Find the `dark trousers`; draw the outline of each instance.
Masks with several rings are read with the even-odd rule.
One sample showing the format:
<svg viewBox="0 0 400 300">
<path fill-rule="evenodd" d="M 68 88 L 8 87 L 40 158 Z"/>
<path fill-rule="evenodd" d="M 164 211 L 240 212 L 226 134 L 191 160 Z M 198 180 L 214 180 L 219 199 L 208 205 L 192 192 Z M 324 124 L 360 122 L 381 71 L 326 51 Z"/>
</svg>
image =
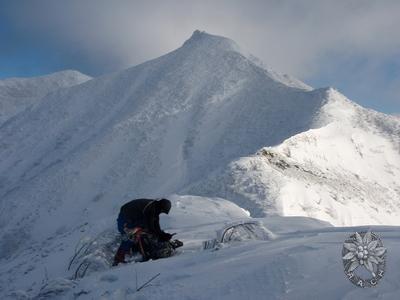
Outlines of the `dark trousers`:
<svg viewBox="0 0 400 300">
<path fill-rule="evenodd" d="M 130 239 L 129 238 L 125 231 L 125 227 L 130 228 L 134 228 L 133 224 L 132 224 L 128 222 L 121 216 L 119 216 L 117 220 L 118 231 L 121 233 L 122 241 L 120 247 L 118 248 L 122 250 L 125 252 L 129 252 L 134 246 L 134 241 Z"/>
<path fill-rule="evenodd" d="M 125 228 L 133 229 L 138 226 L 134 224 L 128 222 L 120 215 L 117 220 L 118 231 L 121 232 L 122 240 L 116 255 L 116 261 L 120 262 L 124 260 L 125 254 L 130 252 L 131 250 L 140 252 L 143 257 L 143 261 L 150 259 L 155 259 L 172 256 L 173 249 L 169 242 L 163 242 L 158 239 L 158 237 L 145 231 L 139 230 L 137 234 L 133 237 L 128 237 L 127 233 L 125 232 Z"/>
</svg>

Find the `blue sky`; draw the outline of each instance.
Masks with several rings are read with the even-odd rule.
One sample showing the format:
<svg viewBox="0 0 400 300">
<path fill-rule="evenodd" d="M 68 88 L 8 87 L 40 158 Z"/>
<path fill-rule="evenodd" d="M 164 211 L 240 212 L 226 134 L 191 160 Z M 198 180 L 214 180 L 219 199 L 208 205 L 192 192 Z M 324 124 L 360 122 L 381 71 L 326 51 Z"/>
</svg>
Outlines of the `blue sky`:
<svg viewBox="0 0 400 300">
<path fill-rule="evenodd" d="M 334 86 L 351 99 L 364 106 L 388 113 L 400 113 L 400 29 L 400 1 L 393 0 L 371 1 L 366 0 L 326 1 L 299 0 L 239 1 L 199 1 L 167 0 L 163 1 L 95 0 L 42 0 L 30 1 L 16 0 L 10 1 L 0 0 L 0 78 L 16 76 L 34 76 L 66 69 L 75 69 L 93 76 L 123 69 L 159 56 L 180 46 L 196 28 L 210 33 L 229 37 L 277 71 L 290 74 L 315 87 Z"/>
</svg>

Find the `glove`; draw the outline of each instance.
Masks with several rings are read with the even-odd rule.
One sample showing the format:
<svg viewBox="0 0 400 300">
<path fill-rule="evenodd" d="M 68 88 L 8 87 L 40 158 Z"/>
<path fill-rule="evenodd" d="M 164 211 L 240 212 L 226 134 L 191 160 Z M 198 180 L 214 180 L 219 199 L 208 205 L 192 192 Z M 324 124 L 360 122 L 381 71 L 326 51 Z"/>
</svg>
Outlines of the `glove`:
<svg viewBox="0 0 400 300">
<path fill-rule="evenodd" d="M 126 230 L 125 231 L 125 236 L 127 240 L 134 241 L 135 237 L 135 233 L 132 231 L 134 230 L 128 229 Z"/>
<path fill-rule="evenodd" d="M 160 239 L 163 241 L 167 241 L 171 240 L 171 239 L 173 235 L 168 233 L 163 232 L 160 236 Z"/>
<path fill-rule="evenodd" d="M 183 242 L 179 240 L 175 239 L 176 240 L 173 240 L 169 242 L 173 249 L 175 249 L 183 246 Z"/>
<path fill-rule="evenodd" d="M 126 235 L 129 240 L 133 241 L 135 240 L 135 236 L 141 233 L 142 232 L 140 228 L 136 227 L 135 228 L 131 228 L 125 227 L 124 230 Z"/>
</svg>

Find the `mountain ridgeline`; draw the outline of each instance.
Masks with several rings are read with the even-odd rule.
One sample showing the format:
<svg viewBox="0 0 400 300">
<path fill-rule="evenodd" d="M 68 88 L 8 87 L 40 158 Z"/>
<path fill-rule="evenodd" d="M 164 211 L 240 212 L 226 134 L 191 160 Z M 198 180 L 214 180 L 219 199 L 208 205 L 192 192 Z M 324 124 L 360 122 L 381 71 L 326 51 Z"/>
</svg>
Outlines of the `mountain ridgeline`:
<svg viewBox="0 0 400 300">
<path fill-rule="evenodd" d="M 296 215 L 314 217 L 338 225 L 383 224 L 400 224 L 400 122 L 398 118 L 362 108 L 331 88 L 313 89 L 297 80 L 270 70 L 245 53 L 230 39 L 195 31 L 190 39 L 175 51 L 126 70 L 92 79 L 87 78 L 72 85 L 42 94 L 39 100 L 8 117 L 0 128 L 0 213 L 1 243 L 12 240 L 16 249 L 24 244 L 12 237 L 18 232 L 18 236 L 34 236 L 38 240 L 59 230 L 77 228 L 87 220 L 113 218 L 124 201 L 137 197 L 156 197 L 182 193 L 225 198 L 248 210 L 253 216 L 278 215 Z M 2 245 L 0 256 L 9 255 L 9 249 Z"/>
</svg>

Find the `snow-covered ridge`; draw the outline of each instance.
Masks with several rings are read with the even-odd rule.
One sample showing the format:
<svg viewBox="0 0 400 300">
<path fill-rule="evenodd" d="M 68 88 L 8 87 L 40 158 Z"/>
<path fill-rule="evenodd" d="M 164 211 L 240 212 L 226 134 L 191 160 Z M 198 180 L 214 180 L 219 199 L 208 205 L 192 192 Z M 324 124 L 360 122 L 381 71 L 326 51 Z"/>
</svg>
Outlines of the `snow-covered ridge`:
<svg viewBox="0 0 400 300">
<path fill-rule="evenodd" d="M 187 49 L 199 51 L 213 55 L 216 51 L 223 52 L 232 52 L 241 55 L 246 58 L 248 63 L 250 62 L 263 71 L 267 77 L 275 81 L 291 87 L 302 89 L 310 91 L 312 88 L 299 80 L 287 74 L 281 74 L 269 68 L 266 64 L 256 57 L 244 50 L 234 41 L 228 38 L 207 33 L 203 31 L 196 30 L 188 40 L 183 44 L 182 48 L 177 50 L 182 52 Z"/>
<path fill-rule="evenodd" d="M 57 90 L 61 88 L 67 88 L 84 82 L 92 78 L 75 70 L 66 70 L 38 77 L 24 78 L 8 78 L 0 81 L 0 125 L 7 120 L 31 105 L 35 104 L 43 97 L 49 93 Z"/>
<path fill-rule="evenodd" d="M 317 218 L 335 225 L 399 224 L 400 122 L 398 118 L 362 108 L 331 88 L 311 89 L 296 80 L 288 80 L 251 59 L 229 39 L 196 31 L 182 47 L 161 57 L 123 71 L 88 80 L 77 75 L 74 86 L 56 89 L 44 95 L 0 126 L 0 255 L 1 263 L 0 292 L 23 290 L 20 294 L 37 295 L 41 286 L 37 279 L 42 277 L 42 266 L 49 266 L 46 271 L 51 278 L 68 276 L 65 267 L 76 243 L 82 235 L 96 236 L 104 230 L 112 229 L 121 204 L 136 197 L 167 197 L 171 194 L 184 194 L 206 196 L 213 199 L 204 198 L 172 196 L 178 217 L 166 221 L 166 225 L 178 229 L 188 244 L 194 245 L 207 236 L 214 225 L 238 217 L 265 217 L 267 223 L 279 233 L 279 225 L 272 222 L 281 216 L 301 216 Z M 247 247 L 245 258 L 239 258 L 231 271 L 244 266 L 253 253 L 261 260 L 266 259 L 263 253 L 276 254 L 275 245 L 283 248 L 282 266 L 269 261 L 268 268 L 287 266 L 283 262 L 296 249 L 307 249 L 305 258 L 314 261 L 313 249 L 305 248 L 301 240 L 295 240 L 288 249 L 285 243 L 261 245 L 257 254 Z M 253 260 L 251 272 L 270 282 L 280 278 L 284 287 L 274 291 L 276 298 L 292 292 L 284 286 L 285 278 L 295 279 L 280 273 L 270 277 Z M 185 262 L 199 265 L 210 257 L 205 254 L 206 259 L 184 259 L 180 270 L 186 270 Z M 319 240 L 319 229 L 312 233 L 311 243 L 328 243 L 328 237 Z M 233 250 L 226 256 L 235 260 L 241 252 Z M 195 229 L 201 219 L 207 220 L 200 232 Z M 294 226 L 291 217 L 283 227 Z M 235 285 L 244 278 L 238 276 L 232 281 Z M 87 285 L 99 282 L 91 277 Z M 179 285 L 179 278 L 174 278 L 172 284 Z M 223 264 L 225 257 L 214 262 Z M 21 267 L 27 276 L 21 278 Z M 188 212 L 184 207 L 190 207 L 194 214 Z M 71 289 L 67 299 L 77 290 Z M 117 293 L 108 298 L 118 298 Z"/>
<path fill-rule="evenodd" d="M 192 35 L 189 39 L 185 41 L 182 47 L 185 48 L 197 48 L 201 47 L 203 50 L 216 51 L 227 51 L 242 52 L 238 44 L 232 40 L 228 38 L 220 36 L 212 35 L 205 32 L 206 31 L 195 30 Z"/>
<path fill-rule="evenodd" d="M 400 130 L 400 122 L 394 117 L 363 108 L 351 101 L 333 88 L 318 90 L 325 95 L 324 104 L 315 116 L 313 128 L 293 136 L 277 146 L 264 148 L 252 156 L 240 158 L 230 164 L 229 168 L 210 176 L 210 178 L 195 184 L 186 191 L 205 195 L 215 194 L 231 199 L 251 212 L 253 216 L 260 216 L 274 214 L 312 217 L 327 221 L 335 225 L 386 224 L 399 224 L 400 208 Z"/>
<path fill-rule="evenodd" d="M 108 216 L 117 212 L 119 204 L 130 198 L 163 196 L 170 193 L 189 192 L 200 195 L 219 196 L 236 202 L 256 216 L 268 214 L 281 214 L 290 215 L 299 213 L 298 209 L 286 205 L 289 197 L 279 198 L 280 178 L 266 169 L 259 174 L 233 171 L 237 161 L 250 157 L 263 148 L 279 145 L 288 139 L 311 129 L 338 128 L 346 123 L 349 127 L 386 128 L 372 133 L 385 140 L 396 141 L 396 123 L 393 118 L 362 109 L 330 88 L 311 90 L 286 84 L 271 77 L 271 73 L 246 57 L 231 40 L 196 31 L 191 38 L 180 48 L 159 58 L 123 71 L 104 76 L 46 95 L 34 106 L 17 115 L 0 130 L 0 171 L 0 189 L 2 210 L 1 214 L 3 235 L 18 229 L 30 236 L 32 231 L 44 236 L 55 229 L 43 227 L 44 222 L 59 220 L 66 212 L 75 220 L 65 220 L 65 227 L 70 222 L 78 223 L 87 218 L 87 214 Z M 336 224 L 358 224 L 353 220 L 321 213 L 322 218 Z M 311 206 L 315 216 L 326 209 L 317 203 Z M 245 184 L 252 182 L 249 187 L 238 184 L 249 176 Z M 256 170 L 264 164 L 252 162 Z M 395 202 L 396 194 L 386 194 Z M 375 222 L 385 222 L 384 218 L 378 217 Z M 389 179 L 395 182 L 397 172 Z M 337 125 L 328 125 L 337 120 Z"/>
</svg>

